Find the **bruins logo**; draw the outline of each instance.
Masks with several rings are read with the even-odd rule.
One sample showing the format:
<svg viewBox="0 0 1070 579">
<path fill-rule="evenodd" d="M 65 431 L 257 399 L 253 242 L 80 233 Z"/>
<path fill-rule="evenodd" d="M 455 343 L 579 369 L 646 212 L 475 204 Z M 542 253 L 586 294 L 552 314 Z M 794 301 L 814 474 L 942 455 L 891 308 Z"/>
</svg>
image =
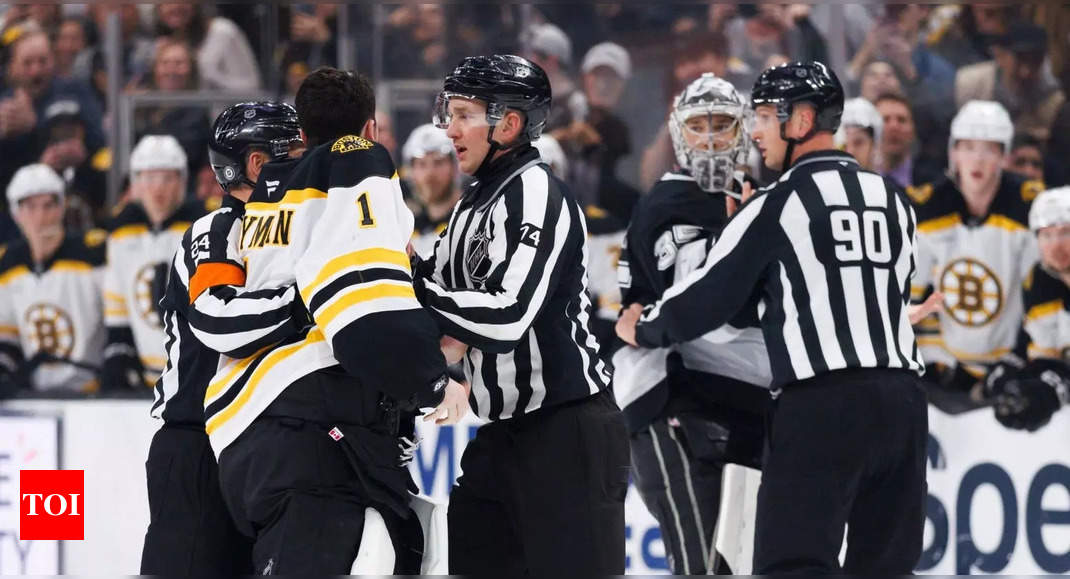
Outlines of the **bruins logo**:
<svg viewBox="0 0 1070 579">
<path fill-rule="evenodd" d="M 29 329 L 29 338 L 33 351 L 42 351 L 58 358 L 69 358 L 72 352 L 75 341 L 75 330 L 70 317 L 64 310 L 52 304 L 40 303 L 30 306 L 27 310 L 25 316 L 26 325 Z"/>
<path fill-rule="evenodd" d="M 149 264 L 142 267 L 137 273 L 135 279 L 135 301 L 134 306 L 137 313 L 151 326 L 162 330 L 163 325 L 157 305 L 162 295 L 161 287 L 162 283 L 157 283 L 157 277 L 162 275 L 160 282 L 165 281 L 166 273 L 159 273 L 162 264 Z"/>
<path fill-rule="evenodd" d="M 366 150 L 373 147 L 373 143 L 370 141 L 361 137 L 353 135 L 345 135 L 335 141 L 331 148 L 331 152 L 342 154 L 360 150 Z"/>
<path fill-rule="evenodd" d="M 944 295 L 944 305 L 946 310 L 958 323 L 973 327 L 983 326 L 993 320 L 1001 310 L 1003 303 L 1002 288 L 999 280 L 993 271 L 984 264 L 974 259 L 964 258 L 953 261 L 945 268 L 940 277 L 940 290 Z"/>
<path fill-rule="evenodd" d="M 906 188 L 906 192 L 912 201 L 916 204 L 924 204 L 930 199 L 933 193 L 933 188 L 932 184 L 924 184 L 917 186 L 910 186 Z"/>
</svg>

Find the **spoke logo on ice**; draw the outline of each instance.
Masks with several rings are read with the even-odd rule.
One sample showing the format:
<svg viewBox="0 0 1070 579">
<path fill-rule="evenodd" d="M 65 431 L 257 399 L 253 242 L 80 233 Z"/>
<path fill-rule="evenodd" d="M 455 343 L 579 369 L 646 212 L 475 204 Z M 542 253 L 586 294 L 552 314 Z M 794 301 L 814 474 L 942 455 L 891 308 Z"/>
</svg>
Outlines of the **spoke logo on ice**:
<svg viewBox="0 0 1070 579">
<path fill-rule="evenodd" d="M 84 540 L 84 470 L 20 470 L 20 540 Z"/>
</svg>

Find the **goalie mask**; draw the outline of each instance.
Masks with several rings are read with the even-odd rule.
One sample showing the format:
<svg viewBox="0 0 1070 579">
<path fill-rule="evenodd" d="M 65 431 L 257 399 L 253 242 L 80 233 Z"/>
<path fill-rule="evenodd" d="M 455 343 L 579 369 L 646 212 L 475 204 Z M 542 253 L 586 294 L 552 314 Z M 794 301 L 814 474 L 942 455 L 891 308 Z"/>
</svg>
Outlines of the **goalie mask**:
<svg viewBox="0 0 1070 579">
<path fill-rule="evenodd" d="M 736 166 L 745 162 L 749 140 L 747 132 L 748 108 L 743 98 L 732 84 L 710 73 L 705 73 L 689 85 L 675 99 L 668 123 L 677 164 L 691 175 L 702 190 L 710 192 L 725 191 L 730 188 Z"/>
</svg>

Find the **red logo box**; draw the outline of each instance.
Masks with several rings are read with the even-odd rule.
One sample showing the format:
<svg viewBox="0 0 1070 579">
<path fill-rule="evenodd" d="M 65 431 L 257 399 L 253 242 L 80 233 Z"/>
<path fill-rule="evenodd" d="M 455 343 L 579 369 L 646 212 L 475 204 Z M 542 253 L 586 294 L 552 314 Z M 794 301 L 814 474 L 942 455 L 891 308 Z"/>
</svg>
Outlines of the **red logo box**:
<svg viewBox="0 0 1070 579">
<path fill-rule="evenodd" d="M 20 540 L 84 540 L 84 470 L 20 470 Z"/>
</svg>

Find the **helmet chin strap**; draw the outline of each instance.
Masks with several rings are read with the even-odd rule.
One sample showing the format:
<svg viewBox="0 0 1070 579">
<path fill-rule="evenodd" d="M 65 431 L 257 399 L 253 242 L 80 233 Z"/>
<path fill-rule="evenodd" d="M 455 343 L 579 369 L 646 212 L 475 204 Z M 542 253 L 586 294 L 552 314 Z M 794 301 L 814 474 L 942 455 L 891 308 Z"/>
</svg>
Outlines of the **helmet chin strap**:
<svg viewBox="0 0 1070 579">
<path fill-rule="evenodd" d="M 493 133 L 495 125 L 491 125 L 488 130 L 487 141 L 490 146 L 488 151 L 475 173 L 479 174 L 486 170 L 492 161 L 496 153 L 500 151 L 506 152 L 517 147 L 526 142 L 519 138 L 509 145 L 504 145 L 493 139 Z"/>
</svg>

